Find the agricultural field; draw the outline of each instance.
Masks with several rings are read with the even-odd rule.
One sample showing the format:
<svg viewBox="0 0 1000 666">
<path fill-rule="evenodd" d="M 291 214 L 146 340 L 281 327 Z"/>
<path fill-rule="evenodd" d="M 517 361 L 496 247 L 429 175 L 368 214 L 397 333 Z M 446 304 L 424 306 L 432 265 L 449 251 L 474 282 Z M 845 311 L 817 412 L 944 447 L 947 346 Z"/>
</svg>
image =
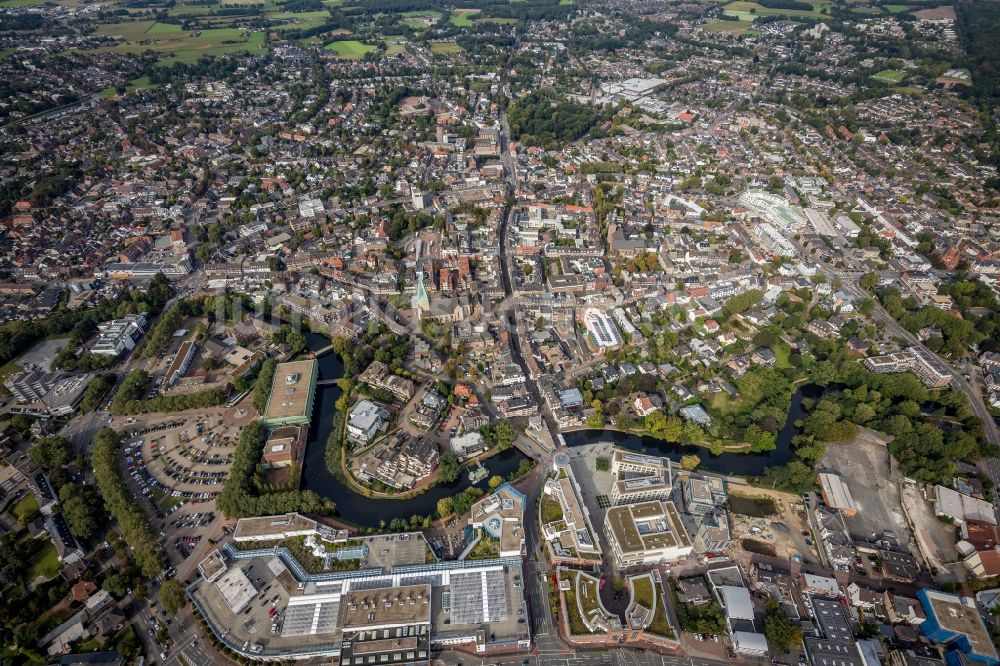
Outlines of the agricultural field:
<svg viewBox="0 0 1000 666">
<path fill-rule="evenodd" d="M 749 21 L 720 21 L 707 24 L 703 26 L 706 31 L 714 33 L 727 34 L 742 34 L 749 30 Z"/>
<path fill-rule="evenodd" d="M 368 53 L 376 50 L 376 46 L 368 44 L 355 40 L 343 40 L 327 43 L 326 50 L 335 52 L 339 58 L 350 60 L 360 60 Z"/>
<path fill-rule="evenodd" d="M 811 11 L 790 9 L 774 9 L 765 7 L 755 2 L 737 0 L 724 6 L 723 13 L 728 16 L 734 16 L 740 21 L 752 22 L 756 17 L 782 16 L 789 17 L 803 16 L 815 18 L 825 18 L 829 15 L 821 13 L 822 8 L 826 6 L 828 2 L 815 0 L 809 4 L 813 6 Z"/>
<path fill-rule="evenodd" d="M 402 22 L 411 29 L 418 31 L 426 29 L 434 25 L 440 20 L 441 14 L 433 10 L 421 10 L 419 11 L 410 11 L 402 14 Z"/>
<path fill-rule="evenodd" d="M 387 49 L 385 53 L 386 56 L 391 56 L 396 55 L 405 51 L 408 42 L 404 36 L 396 35 L 386 36 L 383 38 L 387 45 Z"/>
<path fill-rule="evenodd" d="M 906 72 L 899 70 L 884 70 L 873 75 L 871 78 L 877 81 L 889 84 L 898 84 L 907 76 Z"/>
<path fill-rule="evenodd" d="M 502 25 L 520 24 L 520 20 L 516 18 L 498 17 L 484 17 L 476 19 L 476 23 L 490 23 Z"/>
<path fill-rule="evenodd" d="M 447 55 L 460 53 L 464 50 L 461 46 L 454 42 L 436 42 L 429 45 L 432 52 L 437 55 Z"/>
<path fill-rule="evenodd" d="M 450 19 L 451 24 L 458 27 L 470 27 L 474 25 L 474 17 L 482 12 L 480 9 L 454 9 Z"/>
<path fill-rule="evenodd" d="M 120 38 L 124 43 L 108 49 L 120 53 L 140 53 L 148 50 L 161 54 L 160 61 L 165 63 L 180 62 L 193 63 L 203 56 L 219 56 L 243 50 L 258 50 L 263 46 L 264 33 L 252 33 L 241 28 L 219 28 L 185 31 L 179 25 L 142 21 L 105 24 L 98 29 L 99 34 Z"/>
</svg>

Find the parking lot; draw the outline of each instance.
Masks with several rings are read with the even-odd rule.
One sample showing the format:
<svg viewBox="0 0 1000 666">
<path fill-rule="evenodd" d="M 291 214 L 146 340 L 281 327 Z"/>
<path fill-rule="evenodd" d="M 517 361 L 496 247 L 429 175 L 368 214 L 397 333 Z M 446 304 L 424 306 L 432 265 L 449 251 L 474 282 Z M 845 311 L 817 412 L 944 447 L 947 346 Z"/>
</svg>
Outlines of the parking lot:
<svg viewBox="0 0 1000 666">
<path fill-rule="evenodd" d="M 844 479 L 858 508 L 857 514 L 845 517 L 845 523 L 852 537 L 858 542 L 879 537 L 886 531 L 891 532 L 900 545 L 907 546 L 912 545 L 912 536 L 901 506 L 900 486 L 901 476 L 895 463 L 890 459 L 887 448 L 879 439 L 863 432 L 849 443 L 829 445 L 817 471 L 834 471 Z"/>
<path fill-rule="evenodd" d="M 138 494 L 142 496 L 165 549 L 180 578 L 184 578 L 211 546 L 211 542 L 221 534 L 223 517 L 215 510 L 214 499 L 220 491 L 232 461 L 239 430 L 230 413 L 232 409 L 220 408 L 182 416 L 154 416 L 123 419 L 117 428 L 124 433 L 123 461 L 126 471 Z"/>
</svg>

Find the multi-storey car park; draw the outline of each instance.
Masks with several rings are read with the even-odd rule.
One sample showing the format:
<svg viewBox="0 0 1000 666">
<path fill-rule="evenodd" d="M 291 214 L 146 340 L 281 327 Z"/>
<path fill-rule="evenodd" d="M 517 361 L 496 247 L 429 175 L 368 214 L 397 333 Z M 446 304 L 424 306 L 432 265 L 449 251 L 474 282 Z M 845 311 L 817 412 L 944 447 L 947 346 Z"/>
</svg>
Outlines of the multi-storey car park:
<svg viewBox="0 0 1000 666">
<path fill-rule="evenodd" d="M 199 564 L 200 577 L 187 587 L 187 593 L 217 639 L 242 656 L 259 661 L 282 661 L 315 657 L 333 657 L 336 664 L 367 664 L 428 663 L 431 649 L 460 645 L 482 653 L 494 648 L 529 648 L 531 641 L 526 603 L 522 593 L 522 557 L 520 553 L 490 559 L 438 561 L 421 533 L 383 535 L 349 539 L 346 531 L 330 528 L 298 514 L 240 519 L 230 541 Z"/>
</svg>

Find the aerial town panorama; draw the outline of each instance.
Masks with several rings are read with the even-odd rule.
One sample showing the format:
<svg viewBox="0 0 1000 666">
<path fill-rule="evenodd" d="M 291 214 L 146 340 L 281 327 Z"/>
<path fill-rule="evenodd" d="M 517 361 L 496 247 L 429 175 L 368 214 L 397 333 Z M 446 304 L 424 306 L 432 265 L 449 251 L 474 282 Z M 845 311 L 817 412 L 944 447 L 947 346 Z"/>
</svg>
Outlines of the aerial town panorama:
<svg viewBox="0 0 1000 666">
<path fill-rule="evenodd" d="M 260 662 L 321 666 L 1000 666 L 1000 0 L 0 0 L 0 666 L 222 666 Z"/>
</svg>

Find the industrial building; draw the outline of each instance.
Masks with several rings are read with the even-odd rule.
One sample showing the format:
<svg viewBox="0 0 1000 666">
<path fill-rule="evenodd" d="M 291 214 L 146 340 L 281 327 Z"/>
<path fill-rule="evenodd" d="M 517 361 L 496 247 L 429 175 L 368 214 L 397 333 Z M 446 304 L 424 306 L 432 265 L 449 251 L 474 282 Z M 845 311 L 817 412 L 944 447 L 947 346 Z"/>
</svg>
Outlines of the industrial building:
<svg viewBox="0 0 1000 666">
<path fill-rule="evenodd" d="M 847 516 L 857 515 L 858 507 L 851 494 L 849 487 L 839 475 L 831 473 L 820 473 L 817 478 L 824 501 L 830 508 L 836 509 Z"/>
</svg>

